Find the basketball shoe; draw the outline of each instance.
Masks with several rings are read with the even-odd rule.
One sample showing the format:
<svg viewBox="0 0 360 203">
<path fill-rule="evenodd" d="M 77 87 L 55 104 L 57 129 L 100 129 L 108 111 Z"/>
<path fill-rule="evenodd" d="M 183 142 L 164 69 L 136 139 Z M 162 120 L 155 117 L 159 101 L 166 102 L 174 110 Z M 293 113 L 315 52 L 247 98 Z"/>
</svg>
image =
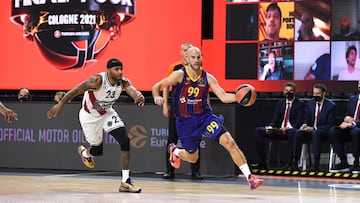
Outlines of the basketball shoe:
<svg viewBox="0 0 360 203">
<path fill-rule="evenodd" d="M 93 158 L 91 157 L 87 158 L 82 155 L 82 153 L 84 150 L 88 150 L 82 145 L 78 147 L 78 152 L 82 160 L 83 164 L 89 168 L 94 168 L 95 166 L 95 162 Z"/>
<path fill-rule="evenodd" d="M 264 181 L 261 179 L 260 179 L 256 176 L 252 174 L 250 174 L 249 177 L 248 182 L 251 190 L 257 189 L 259 187 L 264 184 Z"/>
<path fill-rule="evenodd" d="M 137 186 L 136 186 L 132 183 L 130 178 L 128 178 L 125 183 L 121 183 L 119 190 L 119 192 L 126 192 L 135 193 L 139 193 L 141 192 L 141 188 Z"/>
<path fill-rule="evenodd" d="M 172 152 L 177 148 L 175 144 L 171 143 L 170 145 L 169 143 L 168 149 L 169 155 L 170 153 L 169 160 L 170 164 L 175 168 L 179 168 L 180 166 L 181 159 Z"/>
</svg>

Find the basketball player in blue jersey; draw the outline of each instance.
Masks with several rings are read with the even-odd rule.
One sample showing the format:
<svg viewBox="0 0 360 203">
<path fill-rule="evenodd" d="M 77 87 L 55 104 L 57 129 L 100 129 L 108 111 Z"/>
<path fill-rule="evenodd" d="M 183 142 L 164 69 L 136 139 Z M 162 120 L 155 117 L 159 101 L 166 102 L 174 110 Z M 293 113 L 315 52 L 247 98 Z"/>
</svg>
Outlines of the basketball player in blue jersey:
<svg viewBox="0 0 360 203">
<path fill-rule="evenodd" d="M 168 162 L 169 153 L 167 149 L 170 143 L 178 143 L 178 135 L 176 129 L 176 121 L 172 106 L 167 104 L 169 99 L 170 101 L 169 95 L 171 87 L 165 87 L 162 92 L 164 100 L 163 109 L 163 115 L 168 118 L 168 137 L 166 151 L 166 166 L 167 170 L 165 174 L 163 175 L 163 179 L 175 179 L 175 168 Z M 170 75 L 172 72 L 181 69 L 187 63 L 185 56 L 188 49 L 194 45 L 188 42 L 182 43 L 180 48 L 181 60 L 174 63 L 169 66 L 166 73 L 166 76 Z M 191 175 L 192 179 L 204 179 L 200 172 L 200 149 L 199 151 L 199 157 L 196 163 L 191 163 Z"/>
<path fill-rule="evenodd" d="M 181 141 L 183 148 L 179 148 L 174 144 L 170 144 L 168 148 L 170 155 L 169 161 L 174 168 L 179 168 L 181 160 L 193 163 L 197 162 L 199 149 L 198 144 L 201 140 L 203 135 L 220 144 L 229 152 L 234 162 L 239 168 L 245 176 L 252 190 L 257 188 L 265 182 L 251 173 L 246 158 L 219 117 L 214 114 L 208 102 L 209 88 L 211 88 L 217 97 L 224 103 L 231 103 L 236 102 L 235 94 L 225 92 L 219 84 L 214 76 L 202 69 L 202 55 L 200 49 L 196 47 L 190 47 L 187 52 L 187 65 L 181 69 L 173 72 L 169 76 L 158 82 L 153 86 L 152 91 L 154 99 L 154 103 L 158 105 L 163 105 L 164 99 L 160 95 L 160 90 L 171 85 L 175 86 L 172 92 L 172 103 L 176 119 L 176 125 L 178 136 Z"/>
<path fill-rule="evenodd" d="M 123 69 L 122 62 L 117 59 L 110 59 L 107 63 L 107 71 L 96 74 L 81 83 L 65 94 L 63 98 L 48 111 L 47 115 L 49 119 L 57 116 L 61 111 L 64 105 L 79 95 L 85 93 L 82 102 L 82 107 L 79 113 L 79 120 L 86 139 L 90 146 L 88 149 L 83 146 L 78 147 L 78 152 L 85 166 L 91 168 L 95 167 L 94 157 L 103 155 L 103 131 L 111 135 L 117 140 L 121 147 L 120 157 L 122 165 L 122 182 L 119 189 L 120 192 L 128 192 L 137 193 L 141 192 L 141 188 L 133 184 L 129 176 L 130 160 L 130 141 L 127 135 L 124 123 L 117 113 L 113 108 L 113 105 L 119 97 L 123 89 L 140 107 L 144 105 L 145 99 L 141 92 L 137 91 L 135 87 L 131 85 L 129 80 L 122 77 Z"/>
</svg>

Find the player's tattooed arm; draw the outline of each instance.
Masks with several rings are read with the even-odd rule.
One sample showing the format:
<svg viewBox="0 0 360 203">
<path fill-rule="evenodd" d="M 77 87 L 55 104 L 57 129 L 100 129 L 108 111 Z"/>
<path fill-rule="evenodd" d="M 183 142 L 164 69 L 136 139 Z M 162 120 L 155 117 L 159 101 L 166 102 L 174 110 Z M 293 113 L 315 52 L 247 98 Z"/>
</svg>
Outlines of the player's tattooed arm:
<svg viewBox="0 0 360 203">
<path fill-rule="evenodd" d="M 130 97 L 132 97 L 135 103 L 141 106 L 143 106 L 145 102 L 145 99 L 142 93 L 135 88 L 128 79 L 124 78 L 122 80 L 122 84 L 124 89 Z"/>
<path fill-rule="evenodd" d="M 98 75 L 94 75 L 89 78 L 73 88 L 73 89 L 67 92 L 61 101 L 64 104 L 72 100 L 77 96 L 82 94 L 86 91 L 90 89 L 97 89 L 100 87 L 102 80 L 101 82 L 101 77 Z"/>
</svg>

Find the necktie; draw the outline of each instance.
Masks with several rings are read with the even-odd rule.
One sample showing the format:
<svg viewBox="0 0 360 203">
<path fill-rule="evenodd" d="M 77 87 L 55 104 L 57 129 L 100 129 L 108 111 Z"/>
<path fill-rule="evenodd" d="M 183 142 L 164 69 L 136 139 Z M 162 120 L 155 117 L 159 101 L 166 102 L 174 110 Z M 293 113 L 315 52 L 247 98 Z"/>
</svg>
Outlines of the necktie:
<svg viewBox="0 0 360 203">
<path fill-rule="evenodd" d="M 356 112 L 355 116 L 356 114 L 355 118 L 355 121 L 359 120 L 360 110 L 360 102 L 358 102 Z"/>
<path fill-rule="evenodd" d="M 288 102 L 286 107 L 284 119 L 283 126 L 282 126 L 284 129 L 287 125 L 289 118 L 290 106 L 290 102 Z"/>
<path fill-rule="evenodd" d="M 316 128 L 319 120 L 320 115 L 320 111 L 321 103 L 318 102 L 317 105 L 317 110 L 315 124 L 315 126 Z"/>
</svg>

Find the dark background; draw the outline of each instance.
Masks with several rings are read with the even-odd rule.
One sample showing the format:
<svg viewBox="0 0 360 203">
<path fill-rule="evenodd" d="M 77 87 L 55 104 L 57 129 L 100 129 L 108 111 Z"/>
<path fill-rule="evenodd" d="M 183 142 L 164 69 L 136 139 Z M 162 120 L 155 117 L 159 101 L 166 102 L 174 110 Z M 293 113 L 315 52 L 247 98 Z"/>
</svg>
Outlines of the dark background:
<svg viewBox="0 0 360 203">
<path fill-rule="evenodd" d="M 78 118 L 78 111 L 82 105 L 78 102 L 73 102 L 66 105 L 59 116 L 50 120 L 46 116 L 46 112 L 55 103 L 49 102 L 32 102 L 27 103 L 9 102 L 3 103 L 18 113 L 18 120 L 11 124 L 7 124 L 2 118 L 0 122 L 0 168 L 51 169 L 76 170 L 88 170 L 81 161 L 77 153 L 77 146 L 88 144 L 83 140 L 77 141 L 80 134 L 72 134 L 81 130 Z M 131 151 L 132 155 L 131 168 L 132 172 L 149 173 L 161 172 L 165 170 L 165 147 L 167 139 L 167 120 L 162 115 L 162 108 L 149 103 L 143 107 L 138 107 L 131 102 L 121 101 L 114 106 L 121 118 L 125 121 L 128 133 L 131 140 Z M 277 99 L 258 99 L 253 106 L 245 107 L 235 104 L 222 104 L 213 99 L 212 104 L 215 114 L 223 114 L 225 118 L 225 125 L 247 157 L 249 163 L 256 163 L 257 159 L 255 151 L 253 132 L 257 126 L 265 126 L 271 121 L 273 110 Z M 239 173 L 227 152 L 220 146 L 204 137 L 204 146 L 201 150 L 201 173 L 208 175 L 233 175 Z M 104 134 L 104 156 L 96 158 L 96 167 L 91 170 L 120 171 L 119 146 L 110 136 Z M 11 141 L 5 135 L 8 129 L 32 130 L 35 142 Z M 275 152 L 279 151 L 281 162 L 286 162 L 286 147 L 274 147 L 276 150 L 271 156 L 270 164 L 274 167 L 280 167 L 275 164 L 279 161 Z M 346 100 L 336 99 L 338 118 L 344 117 L 346 105 Z M 58 142 L 53 138 L 61 138 L 61 134 L 53 134 L 54 130 L 69 131 L 69 142 Z M 190 168 L 188 163 L 182 162 L 182 166 L 177 173 L 188 173 Z M 44 132 L 45 128 L 48 132 L 46 141 L 39 141 L 39 129 Z M 329 148 L 325 146 L 324 151 L 328 153 Z M 154 143 L 154 139 L 159 141 Z"/>
</svg>

